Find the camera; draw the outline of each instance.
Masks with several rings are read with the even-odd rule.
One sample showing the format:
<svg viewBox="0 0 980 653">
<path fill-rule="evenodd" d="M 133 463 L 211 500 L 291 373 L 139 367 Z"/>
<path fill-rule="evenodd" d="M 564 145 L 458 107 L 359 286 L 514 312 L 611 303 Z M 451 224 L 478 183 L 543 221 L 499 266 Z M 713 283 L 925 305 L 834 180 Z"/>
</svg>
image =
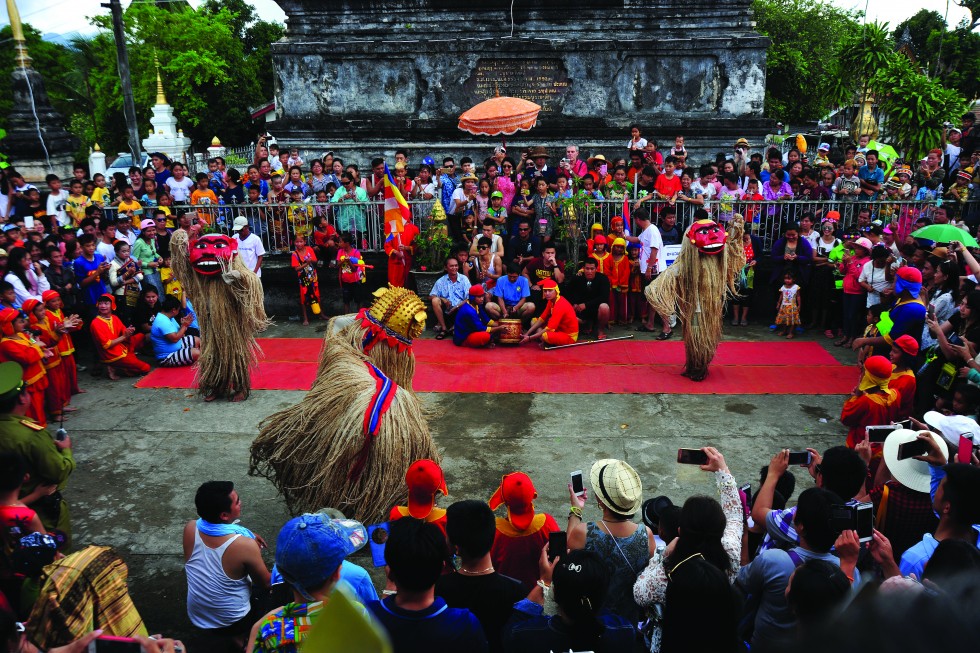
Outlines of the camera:
<svg viewBox="0 0 980 653">
<path fill-rule="evenodd" d="M 857 531 L 860 542 L 866 542 L 871 540 L 873 536 L 874 516 L 873 503 L 868 502 L 848 505 L 831 505 L 831 527 L 837 533 L 849 530 Z"/>
</svg>

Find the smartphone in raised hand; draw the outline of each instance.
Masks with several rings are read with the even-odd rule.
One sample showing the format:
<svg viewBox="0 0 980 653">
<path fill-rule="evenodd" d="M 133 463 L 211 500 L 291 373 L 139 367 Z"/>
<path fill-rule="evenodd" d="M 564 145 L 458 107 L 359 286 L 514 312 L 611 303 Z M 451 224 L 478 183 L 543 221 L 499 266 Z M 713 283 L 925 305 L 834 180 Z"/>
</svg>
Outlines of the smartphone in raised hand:
<svg viewBox="0 0 980 653">
<path fill-rule="evenodd" d="M 582 496 L 585 490 L 584 485 L 583 470 L 577 470 L 570 473 L 570 480 L 573 493 L 577 496 Z"/>
<path fill-rule="evenodd" d="M 694 449 L 682 448 L 678 450 L 677 461 L 680 464 L 703 465 L 708 463 L 708 454 L 700 449 Z"/>
<path fill-rule="evenodd" d="M 563 531 L 550 532 L 549 536 L 548 555 L 549 561 L 552 561 L 556 558 L 563 556 L 567 553 L 567 534 Z"/>
<path fill-rule="evenodd" d="M 801 451 L 797 452 L 790 452 L 788 464 L 791 466 L 809 466 L 812 461 L 812 454 L 808 451 Z"/>
</svg>

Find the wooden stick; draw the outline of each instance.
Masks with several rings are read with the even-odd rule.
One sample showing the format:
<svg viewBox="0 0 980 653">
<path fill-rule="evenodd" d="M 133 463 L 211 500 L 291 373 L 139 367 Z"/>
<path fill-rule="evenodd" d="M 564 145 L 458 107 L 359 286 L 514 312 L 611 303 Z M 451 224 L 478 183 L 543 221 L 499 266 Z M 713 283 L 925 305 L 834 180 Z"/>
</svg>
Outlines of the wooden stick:
<svg viewBox="0 0 980 653">
<path fill-rule="evenodd" d="M 630 335 L 608 338 L 601 340 L 584 341 L 566 345 L 550 346 L 545 347 L 545 351 L 555 350 L 572 347 L 597 344 L 607 342 L 630 339 L 634 338 L 634 335 L 630 334 Z"/>
</svg>

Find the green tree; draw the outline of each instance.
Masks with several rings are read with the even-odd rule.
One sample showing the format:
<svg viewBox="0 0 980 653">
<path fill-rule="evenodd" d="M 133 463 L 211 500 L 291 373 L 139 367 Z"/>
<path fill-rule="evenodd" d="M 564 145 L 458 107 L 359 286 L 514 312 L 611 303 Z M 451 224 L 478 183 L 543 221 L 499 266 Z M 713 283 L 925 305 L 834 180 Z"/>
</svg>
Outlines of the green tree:
<svg viewBox="0 0 980 653">
<path fill-rule="evenodd" d="M 947 26 L 942 16 L 934 11 L 921 10 L 898 26 L 894 33 L 896 39 L 900 39 L 906 28 L 908 28 L 919 66 L 930 74 L 938 76 L 946 86 L 956 89 L 967 98 L 975 98 L 980 96 L 980 59 L 977 55 L 980 50 L 980 34 L 971 31 L 970 22 L 951 30 Z"/>
<path fill-rule="evenodd" d="M 227 144 L 247 143 L 255 136 L 248 109 L 272 98 L 271 43 L 282 37 L 283 26 L 255 19 L 254 9 L 243 0 L 211 1 L 196 10 L 187 5 L 171 2 L 161 5 L 150 2 L 133 2 L 123 14 L 140 135 L 148 133 L 152 106 L 156 99 L 156 60 L 158 60 L 166 95 L 182 127 L 198 147 L 207 145 L 216 134 Z M 64 115 L 67 128 L 82 140 L 81 155 L 97 141 L 108 154 L 126 149 L 121 87 L 116 66 L 116 50 L 108 14 L 92 19 L 100 31 L 91 38 L 74 38 L 69 46 L 43 42 L 38 32 L 25 24 L 25 34 L 35 69 L 41 74 L 54 107 Z M 9 87 L 14 61 L 13 48 L 0 48 L 0 129 L 11 109 Z M 11 38 L 10 27 L 0 29 L 0 41 Z"/>
<path fill-rule="evenodd" d="M 828 95 L 832 81 L 840 72 L 836 62 L 842 51 L 842 40 L 857 31 L 859 14 L 814 0 L 754 0 L 753 7 L 758 31 L 772 40 L 767 53 L 767 70 L 765 112 L 767 116 L 787 122 L 796 122 L 818 119 L 833 109 L 835 105 Z"/>
</svg>

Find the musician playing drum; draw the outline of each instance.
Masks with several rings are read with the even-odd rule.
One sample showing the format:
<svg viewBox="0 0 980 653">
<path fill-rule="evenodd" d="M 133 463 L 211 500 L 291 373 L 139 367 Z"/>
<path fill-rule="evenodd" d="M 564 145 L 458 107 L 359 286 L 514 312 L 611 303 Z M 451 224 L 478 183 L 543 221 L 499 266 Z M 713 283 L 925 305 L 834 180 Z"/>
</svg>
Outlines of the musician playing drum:
<svg viewBox="0 0 980 653">
<path fill-rule="evenodd" d="M 454 345 L 479 348 L 491 345 L 493 338 L 506 328 L 500 325 L 491 319 L 484 307 L 486 292 L 483 286 L 478 283 L 470 287 L 467 301 L 461 305 L 457 312 L 453 334 Z"/>
<path fill-rule="evenodd" d="M 506 265 L 506 275 L 499 278 L 492 290 L 492 301 L 487 301 L 485 305 L 486 312 L 495 320 L 510 319 L 519 319 L 524 326 L 528 323 L 533 315 L 536 307 L 530 300 L 530 284 L 527 278 L 522 276 L 518 263 L 511 262 Z"/>
</svg>

